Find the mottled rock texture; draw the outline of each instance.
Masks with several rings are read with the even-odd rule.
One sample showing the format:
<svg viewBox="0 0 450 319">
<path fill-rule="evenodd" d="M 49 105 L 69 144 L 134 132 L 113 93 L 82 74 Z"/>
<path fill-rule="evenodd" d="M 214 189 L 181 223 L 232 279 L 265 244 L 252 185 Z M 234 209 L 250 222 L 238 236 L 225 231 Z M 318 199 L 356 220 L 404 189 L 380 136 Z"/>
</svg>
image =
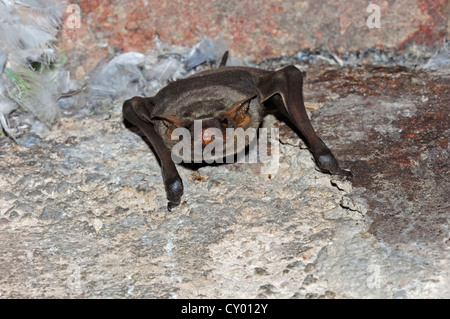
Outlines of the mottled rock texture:
<svg viewBox="0 0 450 319">
<path fill-rule="evenodd" d="M 158 35 L 164 43 L 193 46 L 203 34 L 213 39 L 221 39 L 227 43 L 237 57 L 254 61 L 259 61 L 269 57 L 290 54 L 306 49 L 326 48 L 340 53 L 377 47 L 400 50 L 412 44 L 417 44 L 429 47 L 439 47 L 449 30 L 450 4 L 445 0 L 426 0 L 334 1 L 330 0 L 300 1 L 293 0 L 285 1 L 262 0 L 250 1 L 190 1 L 178 0 L 164 1 L 154 0 L 136 1 L 114 0 L 79 0 L 70 2 L 80 6 L 80 28 L 70 28 L 66 26 L 60 36 L 60 46 L 66 48 L 69 56 L 68 60 L 74 67 L 83 66 L 87 72 L 91 70 L 100 59 L 109 54 L 124 51 L 132 51 L 145 52 L 154 47 L 153 39 Z M 371 2 L 380 7 L 380 28 L 368 28 L 367 21 L 373 10 L 366 11 Z"/>
</svg>

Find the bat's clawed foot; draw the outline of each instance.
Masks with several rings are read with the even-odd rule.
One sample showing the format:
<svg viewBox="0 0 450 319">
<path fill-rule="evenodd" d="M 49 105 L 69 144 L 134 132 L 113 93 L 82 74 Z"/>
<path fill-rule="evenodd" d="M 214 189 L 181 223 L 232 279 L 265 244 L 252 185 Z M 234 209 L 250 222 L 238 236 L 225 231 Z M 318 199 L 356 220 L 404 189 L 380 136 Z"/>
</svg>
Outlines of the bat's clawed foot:
<svg viewBox="0 0 450 319">
<path fill-rule="evenodd" d="M 340 168 L 338 162 L 332 153 L 328 150 L 327 152 L 320 154 L 314 154 L 314 157 L 317 165 L 320 170 L 324 172 L 330 173 L 333 175 L 337 175 L 342 176 L 347 178 L 351 178 L 355 175 L 350 171 L 348 170 L 344 170 Z"/>
<path fill-rule="evenodd" d="M 167 207 L 168 211 L 171 212 L 173 208 L 174 208 L 180 205 L 180 201 L 176 202 L 173 202 L 169 201 Z"/>
<path fill-rule="evenodd" d="M 180 177 L 176 177 L 173 181 L 166 181 L 166 188 L 168 203 L 167 209 L 170 211 L 174 208 L 180 205 L 181 199 L 181 197 L 183 193 L 183 185 L 182 181 Z"/>
</svg>

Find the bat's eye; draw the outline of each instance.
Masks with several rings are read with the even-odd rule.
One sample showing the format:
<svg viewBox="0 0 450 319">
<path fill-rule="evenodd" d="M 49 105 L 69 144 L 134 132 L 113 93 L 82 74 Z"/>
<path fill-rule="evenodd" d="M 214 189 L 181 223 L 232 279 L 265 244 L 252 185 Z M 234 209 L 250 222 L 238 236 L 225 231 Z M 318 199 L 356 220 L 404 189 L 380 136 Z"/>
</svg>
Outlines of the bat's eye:
<svg viewBox="0 0 450 319">
<path fill-rule="evenodd" d="M 211 130 L 203 129 L 202 132 L 202 142 L 203 146 L 205 146 L 211 143 L 215 138 L 214 134 L 212 134 Z"/>
</svg>

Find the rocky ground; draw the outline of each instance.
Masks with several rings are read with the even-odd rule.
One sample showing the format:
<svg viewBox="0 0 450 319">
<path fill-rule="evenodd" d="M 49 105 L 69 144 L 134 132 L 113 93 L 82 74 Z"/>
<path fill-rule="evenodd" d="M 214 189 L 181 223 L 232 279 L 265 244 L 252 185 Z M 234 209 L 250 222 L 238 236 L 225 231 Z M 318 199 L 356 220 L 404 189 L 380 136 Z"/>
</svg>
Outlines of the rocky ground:
<svg viewBox="0 0 450 319">
<path fill-rule="evenodd" d="M 263 173 L 261 164 L 228 164 L 202 167 L 196 171 L 179 166 L 185 187 L 182 205 L 169 213 L 158 160 L 138 134 L 123 125 L 119 104 L 104 114 L 66 116 L 50 130 L 37 133 L 24 124 L 17 133 L 20 146 L 5 137 L 0 137 L 0 298 L 95 298 L 104 297 L 129 298 L 450 298 L 449 166 L 448 129 L 450 80 L 448 71 L 429 71 L 404 67 L 348 66 L 321 66 L 306 67 L 305 99 L 315 127 L 345 168 L 351 169 L 356 176 L 350 182 L 318 172 L 309 152 L 289 127 L 272 117 L 267 119 L 266 125 L 280 128 L 280 163 L 278 171 Z"/>
</svg>

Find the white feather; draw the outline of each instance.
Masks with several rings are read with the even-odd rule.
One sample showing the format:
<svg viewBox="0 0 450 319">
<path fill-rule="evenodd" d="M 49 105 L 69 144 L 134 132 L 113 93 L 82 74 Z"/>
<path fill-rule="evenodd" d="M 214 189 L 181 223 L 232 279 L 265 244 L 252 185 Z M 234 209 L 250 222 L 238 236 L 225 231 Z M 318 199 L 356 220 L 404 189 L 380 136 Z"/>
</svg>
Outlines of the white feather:
<svg viewBox="0 0 450 319">
<path fill-rule="evenodd" d="M 53 124 L 59 119 L 61 114 L 59 106 L 57 102 L 58 94 L 56 90 L 56 83 L 54 83 L 49 75 L 40 74 L 27 69 L 22 69 L 15 72 L 15 75 L 21 79 L 27 88 L 24 90 L 20 87 L 16 87 L 16 93 L 10 95 L 19 105 L 32 114 L 42 122 L 46 124 Z"/>
<path fill-rule="evenodd" d="M 10 114 L 12 112 L 17 109 L 18 105 L 12 101 L 12 100 L 5 96 L 5 94 L 7 94 L 8 87 L 8 83 L 4 77 L 3 72 L 8 58 L 8 54 L 5 52 L 0 52 L 0 112 L 2 116 L 6 116 Z M 2 125 L 0 125 L 1 129 Z"/>
<path fill-rule="evenodd" d="M 422 66 L 425 69 L 433 70 L 444 69 L 448 69 L 450 66 L 450 50 L 448 45 L 448 41 L 444 40 L 440 49 L 429 59 L 427 63 Z"/>
<path fill-rule="evenodd" d="M 39 62 L 47 65 L 54 61 L 57 56 L 57 50 L 54 44 L 60 23 L 63 16 L 63 8 L 66 1 L 45 0 L 47 1 L 27 0 L 20 1 L 0 0 L 0 34 L 2 34 L 0 42 L 0 51 L 6 51 L 10 53 L 10 61 L 13 66 L 18 65 L 26 66 L 31 61 Z"/>
<path fill-rule="evenodd" d="M 10 114 L 12 112 L 17 109 L 18 105 L 8 98 L 2 94 L 0 94 L 0 113 L 1 113 L 6 116 Z"/>
</svg>

